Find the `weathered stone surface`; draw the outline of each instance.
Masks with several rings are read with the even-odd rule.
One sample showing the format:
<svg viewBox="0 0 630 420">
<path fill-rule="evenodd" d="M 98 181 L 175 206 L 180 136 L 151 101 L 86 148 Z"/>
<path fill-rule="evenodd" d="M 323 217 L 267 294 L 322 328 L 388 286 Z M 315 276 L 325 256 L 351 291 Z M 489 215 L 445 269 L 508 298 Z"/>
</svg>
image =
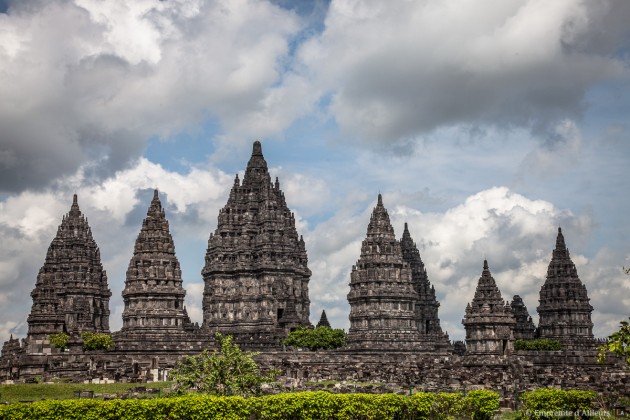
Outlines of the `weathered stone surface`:
<svg viewBox="0 0 630 420">
<path fill-rule="evenodd" d="M 412 280 L 418 299 L 415 303 L 416 322 L 417 328 L 421 334 L 422 339 L 426 342 L 426 346 L 438 350 L 446 351 L 451 349 L 450 341 L 448 335 L 443 332 L 440 324 L 440 320 L 438 316 L 438 309 L 440 305 L 436 298 L 435 289 L 431 284 L 428 277 L 426 269 L 422 260 L 418 249 L 410 234 L 407 223 L 405 223 L 402 237 L 400 241 L 403 259 L 410 267 L 412 276 Z"/>
<path fill-rule="evenodd" d="M 408 263 L 404 261 L 400 242 L 397 241 L 380 193 L 367 228 L 367 237 L 362 243 L 360 258 L 352 269 L 348 299 L 350 306 L 350 327 L 347 336 L 348 349 L 373 351 L 386 350 L 427 350 L 426 345 L 421 338 L 417 325 L 415 306 L 419 299 L 412 277 L 411 269 Z"/>
<path fill-rule="evenodd" d="M 130 261 L 126 275 L 125 286 L 122 295 L 124 300 L 123 323 L 122 330 L 114 337 L 120 346 L 127 340 L 141 341 L 161 339 L 175 340 L 174 333 L 193 332 L 195 328 L 189 319 L 184 303 L 185 291 L 182 286 L 182 281 L 180 264 L 175 254 L 175 248 L 166 217 L 159 198 L 158 192 L 156 189 L 134 247 L 134 253 Z"/>
<path fill-rule="evenodd" d="M 566 348 L 579 348 L 593 346 L 593 337 L 591 315 L 593 308 L 590 304 L 585 285 L 580 280 L 575 266 L 570 257 L 561 229 L 559 227 L 556 243 L 548 269 L 546 280 L 540 291 L 540 304 L 537 309 L 539 316 L 538 337 L 560 340 Z"/>
<path fill-rule="evenodd" d="M 233 335 L 239 344 L 261 347 L 278 345 L 280 341 L 290 330 L 302 325 L 310 325 L 308 285 L 311 273 L 308 267 L 304 241 L 296 232 L 294 214 L 289 210 L 278 180 L 272 183 L 260 143 L 255 141 L 242 184 L 236 176 L 227 204 L 219 213 L 217 229 L 210 236 L 202 274 L 205 283 L 203 303 L 203 328 L 207 331 L 216 331 Z"/>
<path fill-rule="evenodd" d="M 536 329 L 532 319 L 522 299 L 519 295 L 515 295 L 511 303 L 512 312 L 516 322 L 514 329 L 514 340 L 530 340 L 535 338 L 535 331 Z"/>
<path fill-rule="evenodd" d="M 85 331 L 109 333 L 109 300 L 111 293 L 108 286 L 106 273 L 102 266 L 99 249 L 94 240 L 87 219 L 81 214 L 75 193 L 70 211 L 64 217 L 55 237 L 49 247 L 44 264 L 38 274 L 36 284 L 32 293 L 33 303 L 28 320 L 28 353 L 50 353 L 56 349 L 50 347 L 48 338 L 50 334 L 64 332 L 71 334 L 78 334 Z"/>
<path fill-rule="evenodd" d="M 513 333 L 516 323 L 509 303 L 504 301 L 494 279 L 491 274 L 486 260 L 484 260 L 483 272 L 478 282 L 473 301 L 467 305 L 464 319 L 462 321 L 466 331 L 466 340 L 467 354 L 487 354 L 504 355 L 513 350 L 514 337 Z"/>
</svg>

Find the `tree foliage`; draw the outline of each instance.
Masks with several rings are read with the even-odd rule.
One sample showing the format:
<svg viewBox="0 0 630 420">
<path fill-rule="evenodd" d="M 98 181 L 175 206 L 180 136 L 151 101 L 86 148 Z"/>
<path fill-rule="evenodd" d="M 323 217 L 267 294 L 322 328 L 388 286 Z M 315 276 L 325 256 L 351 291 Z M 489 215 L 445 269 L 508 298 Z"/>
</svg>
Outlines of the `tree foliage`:
<svg viewBox="0 0 630 420">
<path fill-rule="evenodd" d="M 69 335 L 63 332 L 59 332 L 61 333 L 50 334 L 49 337 L 49 342 L 57 348 L 63 351 L 64 350 L 68 348 L 68 345 Z"/>
<path fill-rule="evenodd" d="M 627 321 L 620 321 L 620 329 L 612 334 L 608 338 L 608 342 L 598 348 L 599 352 L 597 358 L 598 362 L 602 363 L 606 360 L 607 352 L 611 352 L 617 355 L 624 357 L 628 365 L 630 365 L 630 323 Z"/>
<path fill-rule="evenodd" d="M 562 346 L 559 340 L 543 339 L 536 339 L 532 340 L 516 340 L 514 346 L 515 350 L 543 351 L 557 351 L 562 350 Z"/>
<path fill-rule="evenodd" d="M 274 381 L 280 371 L 273 369 L 265 374 L 261 372 L 260 368 L 253 358 L 259 352 L 242 352 L 237 344 L 233 343 L 233 336 L 225 336 L 216 332 L 215 337 L 218 349 L 210 353 L 207 349 L 197 356 L 187 356 L 183 362 L 178 362 L 177 367 L 170 372 L 169 377 L 176 382 L 174 389 L 180 394 L 190 390 L 195 390 L 199 392 L 217 395 L 248 395 L 258 393 L 262 384 Z"/>
<path fill-rule="evenodd" d="M 83 350 L 108 350 L 114 346 L 114 343 L 111 336 L 112 335 L 101 333 L 84 332 L 80 335 L 83 341 Z"/>
<path fill-rule="evenodd" d="M 334 349 L 344 346 L 346 342 L 346 338 L 345 331 L 341 329 L 332 329 L 325 326 L 321 326 L 314 329 L 307 327 L 301 327 L 291 332 L 287 338 L 283 342 L 285 345 L 294 347 L 307 348 L 310 350 L 329 349 Z"/>
</svg>

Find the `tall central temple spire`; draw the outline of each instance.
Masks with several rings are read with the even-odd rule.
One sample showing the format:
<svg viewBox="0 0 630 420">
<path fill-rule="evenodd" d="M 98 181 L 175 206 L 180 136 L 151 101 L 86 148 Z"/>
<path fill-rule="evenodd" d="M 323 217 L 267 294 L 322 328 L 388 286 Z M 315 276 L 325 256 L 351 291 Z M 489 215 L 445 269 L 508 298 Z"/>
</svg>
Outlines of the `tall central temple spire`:
<svg viewBox="0 0 630 420">
<path fill-rule="evenodd" d="M 256 141 L 242 182 L 236 177 L 226 204 L 219 214 L 217 229 L 210 236 L 202 273 L 205 283 L 203 303 L 204 329 L 232 334 L 238 342 L 246 345 L 252 343 L 263 345 L 277 344 L 288 331 L 300 325 L 309 325 L 309 309 L 308 284 L 311 273 L 307 265 L 307 257 L 303 239 L 297 233 L 294 216 L 289 209 L 278 180 L 272 184 L 260 142 Z"/>
</svg>

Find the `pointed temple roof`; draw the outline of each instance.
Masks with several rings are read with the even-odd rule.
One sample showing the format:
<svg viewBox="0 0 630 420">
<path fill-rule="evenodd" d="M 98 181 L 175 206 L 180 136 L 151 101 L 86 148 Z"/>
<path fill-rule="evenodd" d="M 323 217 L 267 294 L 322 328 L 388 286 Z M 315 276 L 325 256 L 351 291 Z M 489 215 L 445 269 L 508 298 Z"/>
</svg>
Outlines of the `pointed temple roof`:
<svg viewBox="0 0 630 420">
<path fill-rule="evenodd" d="M 347 338 L 349 348 L 368 351 L 384 349 L 412 351 L 421 349 L 422 341 L 418 328 L 415 307 L 418 297 L 413 281 L 410 266 L 404 261 L 400 242 L 396 239 L 387 211 L 379 194 L 368 225 L 366 238 L 362 242 L 360 258 L 352 269 L 348 299 L 351 308 L 350 315 L 350 326 Z"/>
<path fill-rule="evenodd" d="M 516 321 L 516 325 L 514 331 L 515 339 L 517 340 L 521 339 L 528 340 L 533 339 L 535 335 L 535 326 L 522 299 L 519 295 L 515 295 L 511 303 L 512 312 Z"/>
<path fill-rule="evenodd" d="M 586 288 L 579 278 L 576 267 L 570 257 L 561 228 L 558 228 L 555 248 L 552 253 L 552 258 L 548 267 L 546 279 L 540 291 L 540 304 L 537 309 L 539 314 L 539 335 L 543 338 L 560 339 L 567 342 L 573 342 L 577 340 L 593 340 L 591 314 L 593 309 L 589 302 Z"/>
<path fill-rule="evenodd" d="M 185 312 L 184 305 L 185 291 L 182 286 L 182 282 L 180 264 L 175 254 L 175 248 L 166 216 L 156 189 L 134 246 L 134 253 L 130 261 L 126 275 L 125 288 L 122 293 L 125 303 L 125 308 L 123 312 L 123 332 L 137 331 L 158 333 L 168 330 L 182 330 L 191 323 Z"/>
<path fill-rule="evenodd" d="M 394 231 L 390 221 L 388 213 L 383 204 L 382 196 L 379 192 L 376 206 L 373 210 L 367 230 L 367 238 L 383 237 L 390 239 L 395 239 Z"/>
<path fill-rule="evenodd" d="M 466 331 L 466 342 L 467 352 L 475 354 L 491 354 L 504 355 L 513 349 L 514 331 L 516 323 L 509 303 L 504 301 L 489 268 L 487 260 L 484 260 L 483 270 L 478 282 L 473 300 L 467 305 L 462 323 Z"/>
<path fill-rule="evenodd" d="M 41 338 L 46 339 L 49 334 L 57 332 L 86 331 L 109 332 L 109 299 L 111 293 L 108 287 L 107 276 L 101 262 L 100 251 L 93 237 L 92 232 L 87 220 L 80 210 L 76 193 L 74 197 L 70 210 L 63 218 L 56 235 L 49 246 L 44 264 L 38 274 L 35 288 L 31 294 L 33 298 L 33 306 L 28 319 L 29 329 L 28 338 Z"/>
<path fill-rule="evenodd" d="M 440 320 L 438 316 L 438 309 L 440 305 L 436 297 L 435 289 L 431 284 L 428 277 L 427 272 L 417 247 L 411 236 L 407 223 L 405 223 L 402 237 L 400 241 L 403 259 L 411 267 L 413 284 L 418 295 L 418 300 L 415 305 L 420 331 L 425 334 L 437 334 L 436 339 L 445 344 L 448 342 L 448 338 L 444 336 L 440 325 Z"/>
<path fill-rule="evenodd" d="M 494 279 L 491 274 L 487 260 L 484 260 L 482 275 L 479 279 L 472 302 L 467 305 L 466 314 L 495 314 L 502 315 L 507 314 L 505 310 L 509 311 L 509 316 L 511 316 L 511 309 L 508 303 L 503 300 L 501 293 Z"/>
<path fill-rule="evenodd" d="M 331 328 L 331 326 L 327 318 L 327 316 L 325 310 L 322 310 L 322 315 L 321 313 L 320 319 L 316 326 L 317 327 L 326 327 Z"/>
<path fill-rule="evenodd" d="M 304 241 L 295 228 L 295 217 L 288 207 L 278 179 L 272 183 L 260 142 L 255 141 L 242 183 L 236 175 L 226 206 L 221 209 L 216 230 L 210 236 L 202 275 L 205 283 L 204 296 L 204 326 L 231 333 L 239 329 L 268 335 L 268 330 L 281 326 L 286 330 L 301 325 L 310 325 L 308 318 L 308 284 L 310 273 Z M 244 305 L 234 309 L 233 301 L 240 299 Z"/>
</svg>

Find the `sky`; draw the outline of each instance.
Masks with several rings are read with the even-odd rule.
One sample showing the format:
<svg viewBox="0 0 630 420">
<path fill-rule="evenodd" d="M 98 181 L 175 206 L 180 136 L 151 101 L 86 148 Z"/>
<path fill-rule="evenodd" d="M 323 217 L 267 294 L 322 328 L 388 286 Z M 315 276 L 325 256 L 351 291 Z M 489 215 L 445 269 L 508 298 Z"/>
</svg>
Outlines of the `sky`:
<svg viewBox="0 0 630 420">
<path fill-rule="evenodd" d="M 121 329 L 125 272 L 154 188 L 159 189 L 182 268 L 188 311 L 194 321 L 201 322 L 202 270 L 207 243 L 237 173 L 242 177 L 254 140 L 260 140 L 272 177 L 278 176 L 299 231 L 304 237 L 312 276 L 309 284 L 311 321 L 315 324 L 324 308 L 333 327 L 349 328 L 348 286 L 378 193 L 382 194 L 398 239 L 407 221 L 439 300 L 442 327 L 454 341 L 465 338 L 461 322 L 486 260 L 505 301 L 520 294 L 533 318 L 559 226 L 593 305 L 594 334 L 599 338 L 611 334 L 630 313 L 630 279 L 621 268 L 630 266 L 629 182 L 630 152 L 630 2 L 619 0 L 484 0 L 363 1 L 145 0 L 106 3 L 99 0 L 0 0 L 0 341 L 25 335 L 37 273 L 64 214 L 69 211 L 74 192 L 91 226 L 112 291 L 110 324 L 113 331 Z"/>
</svg>

